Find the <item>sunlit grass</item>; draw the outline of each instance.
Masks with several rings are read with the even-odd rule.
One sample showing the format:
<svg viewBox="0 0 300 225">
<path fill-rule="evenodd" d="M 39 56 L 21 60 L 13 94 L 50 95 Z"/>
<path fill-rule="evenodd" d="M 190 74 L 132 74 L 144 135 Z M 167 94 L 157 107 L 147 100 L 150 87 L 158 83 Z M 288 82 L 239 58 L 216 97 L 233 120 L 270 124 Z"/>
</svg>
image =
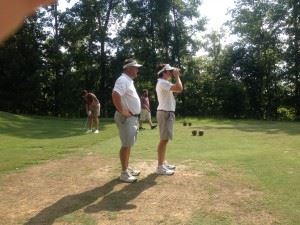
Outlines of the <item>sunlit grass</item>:
<svg viewBox="0 0 300 225">
<path fill-rule="evenodd" d="M 184 118 L 192 123 L 191 127 L 182 125 L 183 119 L 177 121 L 175 127 L 174 140 L 168 144 L 167 157 L 171 163 L 182 163 L 186 160 L 204 161 L 225 166 L 237 168 L 243 172 L 244 179 L 250 180 L 257 188 L 265 193 L 265 203 L 284 218 L 286 224 L 297 224 L 300 218 L 300 123 L 235 120 L 221 120 Z M 101 119 L 101 125 L 100 134 L 85 134 L 83 129 L 84 119 L 62 119 L 22 116 L 18 116 L 0 112 L 0 137 L 1 141 L 0 152 L 0 173 L 12 172 L 27 166 L 71 154 L 79 154 L 89 152 L 95 152 L 105 157 L 112 157 L 117 159 L 120 143 L 116 127 L 112 119 L 105 120 Z M 158 142 L 158 130 L 151 130 L 145 125 L 146 130 L 139 132 L 137 144 L 132 148 L 131 160 L 137 161 L 148 160 L 156 160 L 156 150 Z M 222 224 L 230 224 L 230 220 L 226 218 L 214 218 L 210 216 L 205 218 L 196 216 L 193 223 L 201 222 L 211 224 L 222 221 Z M 204 136 L 192 136 L 192 130 L 204 130 Z M 208 176 L 219 176 L 215 171 L 207 171 Z M 203 166 L 194 162 L 194 168 Z"/>
<path fill-rule="evenodd" d="M 0 150 L 0 173 L 17 170 L 25 166 L 38 163 L 42 161 L 60 157 L 72 153 L 79 153 L 85 151 L 87 151 L 101 141 L 108 140 L 112 137 L 116 136 L 117 132 L 114 125 L 111 120 L 101 120 L 100 134 L 85 134 L 84 125 L 86 119 L 63 119 L 19 116 L 0 112 L 0 137 L 1 141 Z"/>
</svg>

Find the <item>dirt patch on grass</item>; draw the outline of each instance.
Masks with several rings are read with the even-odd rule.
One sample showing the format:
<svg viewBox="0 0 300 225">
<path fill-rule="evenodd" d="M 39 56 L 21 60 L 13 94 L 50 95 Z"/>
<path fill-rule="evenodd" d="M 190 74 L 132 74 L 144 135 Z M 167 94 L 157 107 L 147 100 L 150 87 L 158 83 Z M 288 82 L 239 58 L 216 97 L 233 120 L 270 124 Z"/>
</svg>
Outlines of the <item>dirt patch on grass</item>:
<svg viewBox="0 0 300 225">
<path fill-rule="evenodd" d="M 136 161 L 132 164 L 143 171 L 138 182 L 133 184 L 126 184 L 118 181 L 119 169 L 119 159 L 109 160 L 102 158 L 98 155 L 89 154 L 84 156 L 52 161 L 45 164 L 31 167 L 24 171 L 4 176 L 1 180 L 0 195 L 0 224 L 7 225 L 25 224 L 30 225 L 46 225 L 55 224 L 64 225 L 77 224 L 100 225 L 107 224 L 120 225 L 128 224 L 132 225 L 163 224 L 263 224 L 273 224 L 277 222 L 275 216 L 264 207 L 263 200 L 264 195 L 254 187 L 241 179 L 241 174 L 233 169 L 225 169 L 205 162 L 193 161 L 184 161 L 179 164 L 175 176 L 158 176 L 154 174 L 155 161 Z"/>
</svg>

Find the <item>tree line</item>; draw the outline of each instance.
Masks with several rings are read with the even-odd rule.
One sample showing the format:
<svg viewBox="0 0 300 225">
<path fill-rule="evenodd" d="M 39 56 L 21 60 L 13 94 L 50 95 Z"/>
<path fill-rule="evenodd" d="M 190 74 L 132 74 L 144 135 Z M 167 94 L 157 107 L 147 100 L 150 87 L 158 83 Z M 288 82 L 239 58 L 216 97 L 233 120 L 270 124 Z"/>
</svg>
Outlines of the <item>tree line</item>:
<svg viewBox="0 0 300 225">
<path fill-rule="evenodd" d="M 109 117 L 113 115 L 114 110 L 111 100 L 111 92 L 115 81 L 122 71 L 122 62 L 129 57 L 133 57 L 143 64 L 136 85 L 138 92 L 148 88 L 152 107 L 156 107 L 155 87 L 156 79 L 156 66 L 160 63 L 169 63 L 182 69 L 184 88 L 183 94 L 177 97 L 178 114 L 184 116 L 209 116 L 233 118 L 278 119 L 300 119 L 300 2 L 296 0 L 236 0 L 234 8 L 230 11 L 231 20 L 226 23 L 227 30 L 214 31 L 200 39 L 195 35 L 205 32 L 206 19 L 201 16 L 201 0 L 82 0 L 76 2 L 71 8 L 61 11 L 54 5 L 41 10 L 34 16 L 26 20 L 23 27 L 0 47 L 0 111 L 69 117 L 78 117 L 85 114 L 80 95 L 82 88 L 96 93 L 102 104 L 102 115 Z M 224 32 L 229 32 L 237 37 L 235 43 L 223 44 Z M 199 49 L 206 50 L 207 56 L 195 56 Z"/>
</svg>

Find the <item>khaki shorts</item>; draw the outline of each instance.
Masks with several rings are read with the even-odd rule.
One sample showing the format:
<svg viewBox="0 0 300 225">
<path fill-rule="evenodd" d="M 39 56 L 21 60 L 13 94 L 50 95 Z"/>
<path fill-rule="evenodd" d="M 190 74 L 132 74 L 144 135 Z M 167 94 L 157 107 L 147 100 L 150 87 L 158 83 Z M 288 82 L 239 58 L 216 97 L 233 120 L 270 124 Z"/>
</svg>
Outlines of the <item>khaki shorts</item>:
<svg viewBox="0 0 300 225">
<path fill-rule="evenodd" d="M 99 117 L 100 115 L 100 104 L 99 104 L 95 106 L 91 106 L 90 108 L 92 117 L 93 116 L 94 117 Z"/>
<path fill-rule="evenodd" d="M 173 112 L 161 111 L 157 111 L 157 121 L 159 126 L 160 138 L 162 140 L 172 140 L 173 136 L 173 125 L 175 121 L 175 113 Z"/>
<path fill-rule="evenodd" d="M 142 109 L 141 112 L 140 116 L 140 120 L 144 122 L 145 121 L 150 121 L 151 117 L 151 116 L 150 112 L 145 109 Z"/>
<path fill-rule="evenodd" d="M 134 116 L 128 117 L 126 117 L 122 115 L 117 111 L 116 110 L 114 118 L 119 131 L 119 134 L 121 142 L 122 147 L 132 147 L 137 139 L 138 128 L 139 126 L 138 117 Z"/>
</svg>

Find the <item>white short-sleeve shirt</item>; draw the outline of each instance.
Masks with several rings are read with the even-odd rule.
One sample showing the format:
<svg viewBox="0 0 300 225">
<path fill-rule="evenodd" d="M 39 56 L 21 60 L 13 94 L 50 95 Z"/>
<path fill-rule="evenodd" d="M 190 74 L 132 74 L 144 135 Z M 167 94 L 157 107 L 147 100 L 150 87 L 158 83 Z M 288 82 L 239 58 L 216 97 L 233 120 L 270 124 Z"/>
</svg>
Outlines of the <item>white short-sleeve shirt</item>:
<svg viewBox="0 0 300 225">
<path fill-rule="evenodd" d="M 134 84 L 133 79 L 124 73 L 122 73 L 120 77 L 116 80 L 115 85 L 112 91 L 116 91 L 121 97 L 122 106 L 123 108 L 128 110 L 133 114 L 140 114 L 141 110 L 141 104 L 140 99 L 136 91 Z"/>
<path fill-rule="evenodd" d="M 171 88 L 173 84 L 169 81 L 161 78 L 160 77 L 157 81 L 156 87 L 156 91 L 158 99 L 159 104 L 157 108 L 157 110 L 171 111 L 175 112 L 176 104 L 176 102 L 173 93 L 170 89 Z"/>
</svg>

